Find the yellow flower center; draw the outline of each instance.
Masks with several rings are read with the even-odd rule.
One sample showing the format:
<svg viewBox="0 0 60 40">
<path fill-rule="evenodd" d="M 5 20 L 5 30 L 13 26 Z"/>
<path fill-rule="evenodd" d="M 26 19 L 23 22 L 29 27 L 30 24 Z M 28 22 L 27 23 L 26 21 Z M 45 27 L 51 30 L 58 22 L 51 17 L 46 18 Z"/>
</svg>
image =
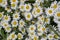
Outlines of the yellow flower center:
<svg viewBox="0 0 60 40">
<path fill-rule="evenodd" d="M 53 7 L 55 10 L 57 8 L 57 4 L 56 3 Z"/>
<path fill-rule="evenodd" d="M 27 17 L 30 18 L 30 15 L 28 13 Z"/>
<path fill-rule="evenodd" d="M 42 28 L 43 31 L 45 31 L 45 28 Z"/>
<path fill-rule="evenodd" d="M 15 7 L 15 4 L 11 4 L 12 7 Z"/>
<path fill-rule="evenodd" d="M 7 25 L 8 24 L 4 24 L 5 28 Z"/>
<path fill-rule="evenodd" d="M 33 26 L 32 28 L 31 26 L 31 30 L 34 30 Z"/>
<path fill-rule="evenodd" d="M 24 6 L 21 6 L 21 9 L 24 9 Z"/>
<path fill-rule="evenodd" d="M 12 2 L 16 2 L 16 0 L 12 0 Z"/>
<path fill-rule="evenodd" d="M 8 30 L 10 30 L 10 27 L 5 28 Z"/>
<path fill-rule="evenodd" d="M 18 38 L 21 38 L 21 36 L 22 35 L 18 34 Z"/>
<path fill-rule="evenodd" d="M 41 13 L 39 12 L 42 10 L 38 9 L 36 11 L 37 13 Z"/>
<path fill-rule="evenodd" d="M 2 16 L 2 14 L 0 14 L 0 19 Z"/>
<path fill-rule="evenodd" d="M 19 17 L 17 16 L 19 15 L 15 15 L 15 18 Z"/>
<path fill-rule="evenodd" d="M 53 13 L 52 12 L 52 10 L 49 10 L 49 14 Z"/>
<path fill-rule="evenodd" d="M 49 38 L 52 38 L 52 36 L 49 36 Z"/>
<path fill-rule="evenodd" d="M 21 25 L 23 25 L 23 22 L 20 22 Z"/>
<path fill-rule="evenodd" d="M 4 2 L 2 1 L 4 0 L 0 0 L 0 3 Z"/>
<path fill-rule="evenodd" d="M 3 19 L 8 20 L 8 16 L 7 16 Z"/>
<path fill-rule="evenodd" d="M 56 14 L 58 15 L 56 16 L 60 17 L 60 12 Z"/>
<path fill-rule="evenodd" d="M 27 4 L 26 9 L 29 9 L 29 6 Z"/>
<path fill-rule="evenodd" d="M 15 34 L 12 34 L 12 38 L 15 38 Z"/>
<path fill-rule="evenodd" d="M 18 22 L 14 21 L 13 24 L 16 25 L 17 23 Z"/>
<path fill-rule="evenodd" d="M 34 40 L 38 40 L 38 38 L 36 37 L 34 37 Z"/>
<path fill-rule="evenodd" d="M 48 22 L 48 18 L 47 19 L 46 17 L 45 22 Z"/>
</svg>

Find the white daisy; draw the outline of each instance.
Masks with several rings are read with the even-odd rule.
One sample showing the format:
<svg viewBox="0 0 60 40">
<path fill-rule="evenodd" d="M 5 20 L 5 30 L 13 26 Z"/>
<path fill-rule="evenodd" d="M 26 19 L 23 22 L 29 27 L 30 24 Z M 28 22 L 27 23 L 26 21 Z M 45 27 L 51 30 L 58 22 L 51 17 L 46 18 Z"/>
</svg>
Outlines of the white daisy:
<svg viewBox="0 0 60 40">
<path fill-rule="evenodd" d="M 17 38 L 20 40 L 24 37 L 23 36 L 21 33 L 18 33 Z"/>
<path fill-rule="evenodd" d="M 3 15 L 4 12 L 0 12 L 0 19 L 2 19 Z"/>
<path fill-rule="evenodd" d="M 18 21 L 16 20 L 12 20 L 11 25 L 12 23 L 12 27 L 17 27 L 18 25 Z"/>
<path fill-rule="evenodd" d="M 59 7 L 57 3 L 57 1 L 54 1 L 51 5 L 52 9 L 53 7 L 55 11 L 58 7 Z"/>
<path fill-rule="evenodd" d="M 32 14 L 30 12 L 26 12 L 25 15 L 25 19 L 29 21 L 32 19 Z"/>
<path fill-rule="evenodd" d="M 13 19 L 18 20 L 20 19 L 20 14 L 19 13 L 15 13 L 14 15 L 13 13 Z"/>
<path fill-rule="evenodd" d="M 54 11 L 53 8 L 47 8 L 46 11 L 45 11 L 47 16 L 53 16 L 54 12 L 53 14 Z"/>
<path fill-rule="evenodd" d="M 25 11 L 25 5 L 24 4 L 20 4 L 19 7 L 19 8 L 21 11 Z"/>
<path fill-rule="evenodd" d="M 48 34 L 47 38 L 50 40 L 53 40 L 53 35 L 52 34 Z"/>
<path fill-rule="evenodd" d="M 36 35 L 34 35 L 33 40 L 38 40 L 38 36 Z"/>
<path fill-rule="evenodd" d="M 21 19 L 19 22 L 19 27 L 23 27 L 25 24 L 24 20 Z"/>
<path fill-rule="evenodd" d="M 5 28 L 5 31 L 9 33 L 10 31 L 11 33 L 11 28 L 9 26 Z"/>
<path fill-rule="evenodd" d="M 17 7 L 17 3 L 11 3 L 11 9 L 16 9 Z"/>
<path fill-rule="evenodd" d="M 7 0 L 0 0 L 0 5 L 3 7 L 7 6 Z"/>
<path fill-rule="evenodd" d="M 12 40 L 16 40 L 17 36 L 15 33 L 16 32 L 12 32 L 10 35 L 10 36 Z"/>
<path fill-rule="evenodd" d="M 7 22 L 11 20 L 9 19 L 11 19 L 9 15 L 4 15 L 3 18 L 3 20 Z"/>
<path fill-rule="evenodd" d="M 32 32 L 34 32 L 36 30 L 36 26 L 34 25 L 30 25 L 29 27 L 29 31 Z"/>
<path fill-rule="evenodd" d="M 25 11 L 30 11 L 32 8 L 30 4 L 25 4 Z"/>
</svg>

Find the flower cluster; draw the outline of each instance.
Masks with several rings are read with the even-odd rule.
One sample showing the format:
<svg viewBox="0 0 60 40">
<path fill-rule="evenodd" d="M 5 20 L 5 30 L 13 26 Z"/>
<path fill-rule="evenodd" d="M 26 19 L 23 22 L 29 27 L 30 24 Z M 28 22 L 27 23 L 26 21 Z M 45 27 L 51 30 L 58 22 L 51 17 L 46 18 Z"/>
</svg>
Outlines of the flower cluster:
<svg viewBox="0 0 60 40">
<path fill-rule="evenodd" d="M 35 0 L 35 3 L 29 3 L 29 1 L 27 0 L 0 0 L 0 34 L 3 38 L 0 40 L 4 39 L 2 40 L 60 40 L 60 1 L 57 1 L 55 0 L 56 1 L 52 0 L 51 1 L 45 0 Z"/>
</svg>

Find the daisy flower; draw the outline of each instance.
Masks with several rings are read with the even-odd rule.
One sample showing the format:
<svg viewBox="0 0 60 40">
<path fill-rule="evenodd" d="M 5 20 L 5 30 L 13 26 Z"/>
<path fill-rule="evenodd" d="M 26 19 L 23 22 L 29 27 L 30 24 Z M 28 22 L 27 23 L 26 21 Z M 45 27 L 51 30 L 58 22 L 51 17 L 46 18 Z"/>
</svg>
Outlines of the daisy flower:
<svg viewBox="0 0 60 40">
<path fill-rule="evenodd" d="M 29 21 L 32 19 L 32 14 L 30 12 L 26 12 L 25 15 L 25 19 Z"/>
<path fill-rule="evenodd" d="M 51 5 L 51 7 L 55 10 L 59 7 L 57 3 L 57 1 L 54 1 Z"/>
<path fill-rule="evenodd" d="M 14 15 L 13 13 L 13 19 L 15 20 L 19 20 L 20 18 L 20 14 L 19 13 L 15 13 Z"/>
<path fill-rule="evenodd" d="M 16 36 L 15 32 L 12 32 L 10 35 L 11 39 L 14 40 L 17 38 L 17 34 Z"/>
<path fill-rule="evenodd" d="M 29 27 L 29 31 L 32 32 L 34 32 L 36 30 L 36 26 L 34 25 L 30 25 Z"/>
<path fill-rule="evenodd" d="M 11 3 L 11 9 L 16 9 L 17 7 L 17 3 Z"/>
<path fill-rule="evenodd" d="M 29 32 L 28 35 L 30 38 L 33 38 L 35 34 L 35 32 Z"/>
<path fill-rule="evenodd" d="M 22 19 L 20 20 L 19 21 L 19 27 L 23 27 L 25 24 L 24 20 Z"/>
<path fill-rule="evenodd" d="M 11 19 L 9 15 L 4 15 L 3 18 L 3 20 L 7 22 L 11 20 L 9 19 Z"/>
<path fill-rule="evenodd" d="M 12 20 L 11 25 L 12 23 L 12 27 L 17 27 L 18 25 L 18 21 L 16 20 Z"/>
<path fill-rule="evenodd" d="M 24 4 L 20 4 L 19 7 L 19 8 L 21 11 L 25 11 L 25 5 Z"/>
<path fill-rule="evenodd" d="M 32 8 L 30 4 L 25 4 L 25 11 L 30 11 Z"/>
<path fill-rule="evenodd" d="M 7 6 L 7 0 L 0 0 L 0 5 L 3 7 Z"/>
<path fill-rule="evenodd" d="M 20 40 L 24 37 L 23 36 L 21 33 L 18 33 L 17 38 Z"/>
<path fill-rule="evenodd" d="M 5 31 L 9 33 L 10 31 L 11 33 L 11 28 L 9 26 L 5 28 Z"/>
<path fill-rule="evenodd" d="M 1 20 L 3 16 L 3 12 L 0 12 L 0 18 Z"/>
<path fill-rule="evenodd" d="M 38 40 L 38 36 L 36 35 L 35 34 L 33 40 Z"/>
<path fill-rule="evenodd" d="M 52 34 L 48 34 L 47 38 L 50 40 L 53 40 L 53 35 Z"/>
<path fill-rule="evenodd" d="M 53 16 L 54 13 L 53 8 L 47 8 L 46 11 L 45 11 L 47 16 Z"/>
</svg>

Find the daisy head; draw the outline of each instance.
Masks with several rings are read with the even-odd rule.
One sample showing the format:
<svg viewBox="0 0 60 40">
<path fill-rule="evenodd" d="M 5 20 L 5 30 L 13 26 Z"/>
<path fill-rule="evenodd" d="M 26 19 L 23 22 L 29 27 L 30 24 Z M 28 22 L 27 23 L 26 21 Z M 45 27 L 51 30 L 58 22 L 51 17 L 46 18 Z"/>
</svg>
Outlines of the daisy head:
<svg viewBox="0 0 60 40">
<path fill-rule="evenodd" d="M 18 33 L 17 38 L 21 40 L 23 37 L 24 36 L 20 33 Z"/>
<path fill-rule="evenodd" d="M 11 32 L 11 28 L 9 26 L 5 28 L 6 32 L 9 32 L 7 33 Z"/>
<path fill-rule="evenodd" d="M 23 27 L 25 24 L 24 20 L 21 19 L 19 22 L 19 27 Z"/>
<path fill-rule="evenodd" d="M 53 38 L 53 35 L 52 34 L 48 34 L 47 38 L 50 40 L 54 39 Z"/>
<path fill-rule="evenodd" d="M 34 25 L 30 25 L 29 27 L 29 31 L 32 32 L 34 32 L 36 30 L 36 26 Z"/>
<path fill-rule="evenodd" d="M 12 24 L 13 27 L 17 27 L 18 25 L 18 21 L 16 20 L 12 20 L 11 24 Z"/>
<path fill-rule="evenodd" d="M 38 36 L 36 35 L 34 35 L 33 40 L 38 40 Z"/>
<path fill-rule="evenodd" d="M 52 12 L 54 12 L 53 9 L 54 8 L 47 8 L 46 11 L 46 15 L 49 16 L 53 16 L 54 13 Z"/>
<path fill-rule="evenodd" d="M 11 39 L 14 40 L 17 38 L 17 34 L 16 36 L 15 32 L 12 32 L 10 35 Z"/>
<path fill-rule="evenodd" d="M 3 16 L 3 12 L 0 12 L 0 18 L 1 20 Z"/>
<path fill-rule="evenodd" d="M 20 4 L 19 7 L 19 8 L 21 11 L 25 11 L 25 5 L 24 4 Z"/>
<path fill-rule="evenodd" d="M 60 12 L 58 12 L 60 11 L 56 12 L 54 17 L 60 19 Z"/>
<path fill-rule="evenodd" d="M 15 13 L 14 15 L 13 13 L 13 19 L 15 20 L 19 20 L 20 18 L 19 19 L 20 15 L 19 13 Z"/>
<path fill-rule="evenodd" d="M 53 9 L 57 9 L 59 7 L 57 3 L 57 1 L 54 1 L 51 5 L 51 6 Z"/>
<path fill-rule="evenodd" d="M 11 9 L 16 9 L 17 7 L 17 3 L 11 3 Z"/>
<path fill-rule="evenodd" d="M 32 7 L 31 6 L 30 4 L 25 4 L 25 11 L 30 11 Z"/>
<path fill-rule="evenodd" d="M 10 22 L 10 16 L 8 15 L 4 15 L 3 20 L 8 22 L 9 20 Z"/>
<path fill-rule="evenodd" d="M 30 12 L 26 12 L 25 15 L 25 19 L 29 21 L 32 19 L 32 14 Z"/>
</svg>

